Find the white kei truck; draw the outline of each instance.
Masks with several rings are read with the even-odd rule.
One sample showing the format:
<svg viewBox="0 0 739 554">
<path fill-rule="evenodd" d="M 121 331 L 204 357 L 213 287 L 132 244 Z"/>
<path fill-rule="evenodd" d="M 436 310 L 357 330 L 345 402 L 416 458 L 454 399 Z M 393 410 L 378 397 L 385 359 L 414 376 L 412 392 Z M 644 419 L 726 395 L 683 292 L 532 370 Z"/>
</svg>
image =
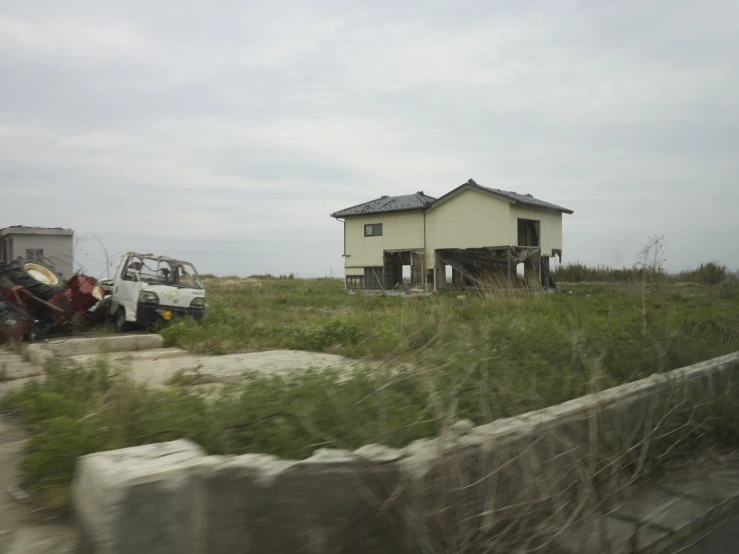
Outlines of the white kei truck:
<svg viewBox="0 0 739 554">
<path fill-rule="evenodd" d="M 152 328 L 160 321 L 169 321 L 174 317 L 191 316 L 199 321 L 204 315 L 206 308 L 206 292 L 195 268 L 191 263 L 177 260 L 164 256 L 159 256 L 129 252 L 122 257 L 113 279 L 108 280 L 105 284 L 111 293 L 110 313 L 119 332 L 123 332 L 134 326 Z"/>
</svg>

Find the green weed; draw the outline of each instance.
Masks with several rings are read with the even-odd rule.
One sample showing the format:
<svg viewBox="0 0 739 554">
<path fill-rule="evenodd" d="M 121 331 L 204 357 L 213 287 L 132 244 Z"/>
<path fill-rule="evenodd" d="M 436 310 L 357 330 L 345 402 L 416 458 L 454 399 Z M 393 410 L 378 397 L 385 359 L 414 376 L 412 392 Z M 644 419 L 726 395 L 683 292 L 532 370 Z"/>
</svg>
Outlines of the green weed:
<svg viewBox="0 0 739 554">
<path fill-rule="evenodd" d="M 739 350 L 739 287 L 726 283 L 719 287 L 685 286 L 657 283 L 645 297 L 638 281 L 633 284 L 593 283 L 573 286 L 573 294 L 527 295 L 481 292 L 459 299 L 453 294 L 420 299 L 347 295 L 339 279 L 208 279 L 206 283 L 209 312 L 200 324 L 185 318 L 160 330 L 168 345 L 215 354 L 273 348 L 290 348 L 337 353 L 365 360 L 365 365 L 350 376 L 332 371 L 300 371 L 286 378 L 251 374 L 238 383 L 230 383 L 206 396 L 198 390 L 205 380 L 196 372 L 183 372 L 172 379 L 170 389 L 148 389 L 102 363 L 92 368 L 48 366 L 44 383 L 35 382 L 0 399 L 0 411 L 16 413 L 32 434 L 23 466 L 26 485 L 36 490 L 52 487 L 56 505 L 63 505 L 76 457 L 85 453 L 187 437 L 214 454 L 263 452 L 291 458 L 305 458 L 318 447 L 353 448 L 372 442 L 401 447 L 418 438 L 433 436 L 453 419 L 468 419 L 481 424 L 570 400 L 587 393 Z M 739 401 L 735 389 L 704 404 L 706 412 L 691 412 L 698 437 L 724 441 L 739 441 Z"/>
</svg>

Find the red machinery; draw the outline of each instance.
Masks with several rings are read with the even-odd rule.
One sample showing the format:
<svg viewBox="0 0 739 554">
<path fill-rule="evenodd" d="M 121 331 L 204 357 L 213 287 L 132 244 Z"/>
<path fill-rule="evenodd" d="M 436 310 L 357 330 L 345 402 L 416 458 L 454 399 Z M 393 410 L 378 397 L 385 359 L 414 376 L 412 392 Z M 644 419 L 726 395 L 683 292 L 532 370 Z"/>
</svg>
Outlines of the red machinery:
<svg viewBox="0 0 739 554">
<path fill-rule="evenodd" d="M 0 343 L 10 340 L 22 340 L 23 338 L 62 330 L 76 317 L 83 317 L 86 321 L 100 316 L 101 310 L 94 313 L 87 311 L 104 300 L 105 294 L 95 279 L 77 273 L 65 282 L 60 277 L 53 269 L 36 261 L 18 259 L 8 264 L 0 263 Z"/>
</svg>

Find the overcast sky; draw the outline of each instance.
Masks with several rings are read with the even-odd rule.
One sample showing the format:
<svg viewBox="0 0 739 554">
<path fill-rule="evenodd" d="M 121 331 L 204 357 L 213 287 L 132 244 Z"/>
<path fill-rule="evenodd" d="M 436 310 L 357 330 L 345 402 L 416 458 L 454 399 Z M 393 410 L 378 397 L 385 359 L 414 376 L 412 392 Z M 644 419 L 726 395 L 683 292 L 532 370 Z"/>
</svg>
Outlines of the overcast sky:
<svg viewBox="0 0 739 554">
<path fill-rule="evenodd" d="M 629 266 L 650 235 L 665 235 L 670 270 L 714 259 L 739 268 L 739 24 L 739 8 L 734 0 L 439 1 L 365 0 L 293 1 L 21 1 L 0 0 L 0 227 L 16 224 L 73 227 L 81 239 L 79 261 L 92 272 L 101 272 L 99 238 L 112 254 L 126 250 L 152 251 L 192 260 L 203 274 L 297 273 L 301 276 L 337 275 L 342 265 L 342 231 L 329 213 L 383 195 L 423 192 L 437 197 L 473 177 L 479 184 L 532 194 L 576 211 L 564 219 L 564 260 Z"/>
</svg>

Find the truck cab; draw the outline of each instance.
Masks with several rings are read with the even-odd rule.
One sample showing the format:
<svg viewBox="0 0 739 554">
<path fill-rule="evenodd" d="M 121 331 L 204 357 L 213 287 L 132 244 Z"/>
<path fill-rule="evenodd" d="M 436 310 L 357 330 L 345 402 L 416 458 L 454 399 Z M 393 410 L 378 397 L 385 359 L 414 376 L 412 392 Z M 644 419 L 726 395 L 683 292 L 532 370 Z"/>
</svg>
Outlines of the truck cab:
<svg viewBox="0 0 739 554">
<path fill-rule="evenodd" d="M 205 290 L 194 266 L 190 263 L 163 256 L 130 252 L 123 256 L 113 279 L 110 311 L 114 319 L 118 331 L 122 332 L 133 325 L 150 327 L 161 321 L 168 321 L 175 317 L 191 316 L 198 320 L 202 318 L 206 309 Z"/>
</svg>

